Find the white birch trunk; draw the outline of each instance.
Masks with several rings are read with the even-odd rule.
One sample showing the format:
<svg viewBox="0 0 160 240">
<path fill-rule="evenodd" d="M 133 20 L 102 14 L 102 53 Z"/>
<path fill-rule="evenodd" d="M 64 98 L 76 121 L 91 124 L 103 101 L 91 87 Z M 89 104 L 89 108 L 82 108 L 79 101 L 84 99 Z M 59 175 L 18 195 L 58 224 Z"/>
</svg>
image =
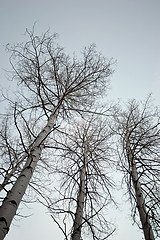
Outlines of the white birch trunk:
<svg viewBox="0 0 160 240">
<path fill-rule="evenodd" d="M 85 142 L 84 151 L 84 163 L 80 173 L 80 182 L 79 193 L 77 201 L 77 206 L 76 210 L 74 223 L 73 225 L 73 229 L 72 240 L 80 240 L 81 238 L 81 232 L 83 216 L 84 205 L 86 193 L 86 185 L 86 170 L 88 162 L 87 155 L 87 147 Z"/>
<path fill-rule="evenodd" d="M 148 215 L 146 210 L 144 196 L 143 198 L 143 194 L 140 182 L 139 181 L 136 165 L 134 158 L 129 149 L 129 156 L 128 154 L 129 161 L 131 165 L 132 170 L 131 175 L 132 181 L 134 186 L 136 199 L 137 203 L 137 206 L 141 223 L 144 234 L 145 240 L 155 240 L 154 236 Z"/>
<path fill-rule="evenodd" d="M 44 128 L 39 134 L 36 139 L 33 145 L 28 158 L 24 167 L 21 173 L 11 190 L 9 191 L 0 208 L 0 240 L 3 240 L 6 235 L 9 231 L 10 225 L 15 215 L 19 205 L 22 199 L 33 173 L 41 154 L 43 147 L 43 143 L 46 138 L 50 133 L 54 126 L 55 118 L 55 114 L 56 110 L 51 115 L 46 126 Z"/>
</svg>

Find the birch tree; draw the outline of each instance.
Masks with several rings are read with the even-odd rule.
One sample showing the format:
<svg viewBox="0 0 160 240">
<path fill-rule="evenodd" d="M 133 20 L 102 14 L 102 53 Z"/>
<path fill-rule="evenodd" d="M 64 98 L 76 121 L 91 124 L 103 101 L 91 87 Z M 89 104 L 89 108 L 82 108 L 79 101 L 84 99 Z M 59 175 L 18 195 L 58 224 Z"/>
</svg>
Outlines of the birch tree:
<svg viewBox="0 0 160 240">
<path fill-rule="evenodd" d="M 106 239 L 114 231 L 113 227 L 108 218 L 106 210 L 108 205 L 114 202 L 112 198 L 111 191 L 114 185 L 113 181 L 110 174 L 112 172 L 111 167 L 113 163 L 112 158 L 113 149 L 112 148 L 111 133 L 107 128 L 107 121 L 102 121 L 102 118 L 96 116 L 97 120 L 93 116 L 85 121 L 83 119 L 76 122 L 71 122 L 70 125 L 65 132 L 65 136 L 60 134 L 59 139 L 56 138 L 54 146 L 56 146 L 58 150 L 57 157 L 57 166 L 55 170 L 55 174 L 57 173 L 61 175 L 60 182 L 60 186 L 55 190 L 59 192 L 59 196 L 52 203 L 48 198 L 48 206 L 52 214 L 53 219 L 59 226 L 65 235 L 65 239 L 79 240 L 82 239 L 90 239 L 97 240 Z M 63 215 L 64 219 L 60 221 L 65 223 L 67 216 L 72 218 L 72 226 L 71 231 L 67 231 L 57 220 L 57 215 Z"/>
<path fill-rule="evenodd" d="M 83 50 L 81 59 L 79 60 L 75 57 L 72 59 L 64 53 L 63 49 L 56 44 L 56 35 L 51 36 L 48 31 L 39 37 L 34 34 L 34 30 L 30 31 L 26 31 L 29 40 L 25 43 L 19 44 L 12 46 L 8 45 L 8 49 L 11 53 L 10 62 L 13 69 L 13 81 L 17 81 L 17 86 L 16 101 L 9 100 L 11 106 L 13 110 L 12 116 L 14 126 L 19 140 L 22 145 L 25 156 L 23 163 L 24 165 L 12 188 L 8 192 L 3 201 L 0 211 L 0 240 L 4 239 L 5 236 L 9 230 L 10 225 L 24 194 L 39 160 L 42 152 L 44 148 L 44 144 L 48 137 L 61 122 L 68 119 L 77 113 L 82 113 L 92 109 L 96 99 L 104 94 L 107 88 L 109 82 L 108 78 L 111 74 L 111 62 L 106 60 L 99 54 L 95 51 L 95 46 L 91 45 Z M 17 162 L 21 162 L 20 158 Z"/>
<path fill-rule="evenodd" d="M 120 158 L 120 168 L 124 173 L 124 179 L 127 185 L 131 203 L 132 203 L 132 215 L 134 220 L 139 226 L 143 230 L 144 234 L 145 240 L 153 240 L 159 237 L 160 229 L 160 214 L 160 187 L 160 160 L 160 118 L 158 110 L 152 106 L 151 101 L 151 97 L 148 97 L 146 101 L 140 103 L 135 100 L 129 101 L 126 111 L 123 111 L 117 119 L 117 127 L 120 138 L 119 154 Z M 138 212 L 141 225 L 137 218 L 137 211 Z"/>
</svg>

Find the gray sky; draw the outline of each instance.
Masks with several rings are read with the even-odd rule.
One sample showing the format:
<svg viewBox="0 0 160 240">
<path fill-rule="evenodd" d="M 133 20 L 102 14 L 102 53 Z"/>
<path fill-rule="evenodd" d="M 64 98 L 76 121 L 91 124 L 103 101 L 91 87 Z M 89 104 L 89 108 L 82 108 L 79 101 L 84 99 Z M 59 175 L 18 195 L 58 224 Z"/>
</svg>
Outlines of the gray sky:
<svg viewBox="0 0 160 240">
<path fill-rule="evenodd" d="M 20 42 L 25 40 L 24 33 L 26 28 L 31 29 L 35 21 L 37 21 L 36 28 L 37 33 L 45 32 L 49 27 L 51 32 L 57 32 L 59 35 L 59 43 L 65 48 L 66 52 L 71 54 L 74 52 L 79 53 L 83 47 L 91 43 L 95 43 L 104 56 L 108 58 L 112 57 L 118 61 L 115 67 L 115 72 L 111 80 L 111 90 L 109 95 L 111 99 L 117 100 L 119 97 L 123 102 L 130 98 L 135 97 L 142 100 L 148 93 L 153 92 L 153 97 L 158 105 L 160 101 L 160 29 L 159 25 L 160 21 L 160 0 L 60 0 L 27 0 L 0 0 L 0 50 L 1 54 L 0 61 L 0 83 L 1 87 L 9 85 L 5 77 L 6 75 L 2 69 L 9 69 L 8 56 L 5 52 L 4 45 L 8 43 Z M 35 214 L 31 217 L 14 223 L 19 226 L 13 226 L 5 240 L 21 240 L 23 235 L 23 240 L 47 239 L 48 240 L 54 239 L 61 240 L 62 238 L 52 221 L 49 215 L 45 214 L 46 210 L 40 206 L 27 211 Z M 143 236 L 136 227 L 132 227 L 128 212 L 128 206 L 122 198 L 121 211 L 111 213 L 112 217 L 115 216 L 118 227 L 117 235 L 111 236 L 109 240 L 141 240 Z"/>
</svg>

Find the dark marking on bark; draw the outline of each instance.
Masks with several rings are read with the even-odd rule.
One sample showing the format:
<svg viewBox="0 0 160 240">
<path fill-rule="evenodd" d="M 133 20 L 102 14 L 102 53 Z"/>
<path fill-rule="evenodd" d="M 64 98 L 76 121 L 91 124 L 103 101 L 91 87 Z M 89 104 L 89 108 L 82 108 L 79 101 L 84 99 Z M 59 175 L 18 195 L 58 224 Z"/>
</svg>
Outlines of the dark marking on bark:
<svg viewBox="0 0 160 240">
<path fill-rule="evenodd" d="M 21 174 L 20 177 L 26 177 L 26 175 L 25 174 Z"/>
<path fill-rule="evenodd" d="M 7 223 L 6 219 L 4 217 L 0 217 L 0 222 L 4 222 L 5 223 L 6 227 L 3 227 L 4 230 L 7 231 L 8 234 L 9 228 L 10 227 L 7 227 L 8 224 Z"/>
<path fill-rule="evenodd" d="M 8 234 L 9 231 L 9 227 L 3 227 L 3 229 L 7 231 Z"/>
<path fill-rule="evenodd" d="M 141 192 L 138 196 L 138 197 L 142 197 L 142 193 Z"/>
<path fill-rule="evenodd" d="M 5 222 L 6 226 L 7 226 L 7 222 L 5 218 L 4 217 L 0 217 L 0 222 Z"/>
<path fill-rule="evenodd" d="M 32 167 L 30 166 L 25 167 L 28 169 L 32 169 Z"/>
<path fill-rule="evenodd" d="M 10 203 L 16 206 L 17 206 L 17 204 L 15 200 L 11 200 Z"/>
<path fill-rule="evenodd" d="M 33 172 L 33 167 L 32 169 L 31 165 L 27 166 L 26 168 L 31 171 L 32 174 Z M 31 163 L 30 162 L 30 164 L 31 164 Z"/>
</svg>

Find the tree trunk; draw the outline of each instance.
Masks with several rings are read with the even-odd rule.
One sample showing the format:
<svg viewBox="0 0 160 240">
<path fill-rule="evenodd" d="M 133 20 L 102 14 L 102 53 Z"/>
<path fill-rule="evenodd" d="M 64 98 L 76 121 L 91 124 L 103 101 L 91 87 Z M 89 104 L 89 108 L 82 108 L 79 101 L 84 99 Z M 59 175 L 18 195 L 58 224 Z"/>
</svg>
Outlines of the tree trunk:
<svg viewBox="0 0 160 240">
<path fill-rule="evenodd" d="M 11 190 L 9 191 L 0 208 L 0 240 L 3 240 L 6 235 L 8 232 L 12 221 L 15 215 L 19 205 L 22 199 L 33 173 L 41 154 L 43 147 L 43 143 L 52 130 L 54 126 L 55 119 L 55 115 L 56 109 L 51 115 L 46 126 L 44 128 L 39 134 L 36 139 L 33 145 L 28 158 L 24 167 L 21 173 L 17 179 Z"/>
<path fill-rule="evenodd" d="M 137 206 L 143 231 L 144 232 L 145 240 L 153 240 L 155 239 L 154 236 L 152 229 L 152 227 L 150 223 L 149 217 L 147 213 L 145 205 L 145 201 L 143 197 L 143 194 L 140 182 L 139 181 L 136 165 L 134 158 L 133 158 L 129 160 L 132 166 L 132 171 L 131 175 L 135 191 L 136 198 L 137 202 Z M 132 157 L 131 155 L 130 158 Z"/>
<path fill-rule="evenodd" d="M 79 194 L 77 200 L 77 205 L 73 227 L 72 240 L 80 240 L 81 238 L 81 232 L 83 216 L 83 212 L 85 199 L 86 193 L 86 170 L 88 162 L 87 157 L 87 147 L 85 142 L 84 151 L 84 161 L 83 166 L 80 173 L 80 177 Z"/>
</svg>

